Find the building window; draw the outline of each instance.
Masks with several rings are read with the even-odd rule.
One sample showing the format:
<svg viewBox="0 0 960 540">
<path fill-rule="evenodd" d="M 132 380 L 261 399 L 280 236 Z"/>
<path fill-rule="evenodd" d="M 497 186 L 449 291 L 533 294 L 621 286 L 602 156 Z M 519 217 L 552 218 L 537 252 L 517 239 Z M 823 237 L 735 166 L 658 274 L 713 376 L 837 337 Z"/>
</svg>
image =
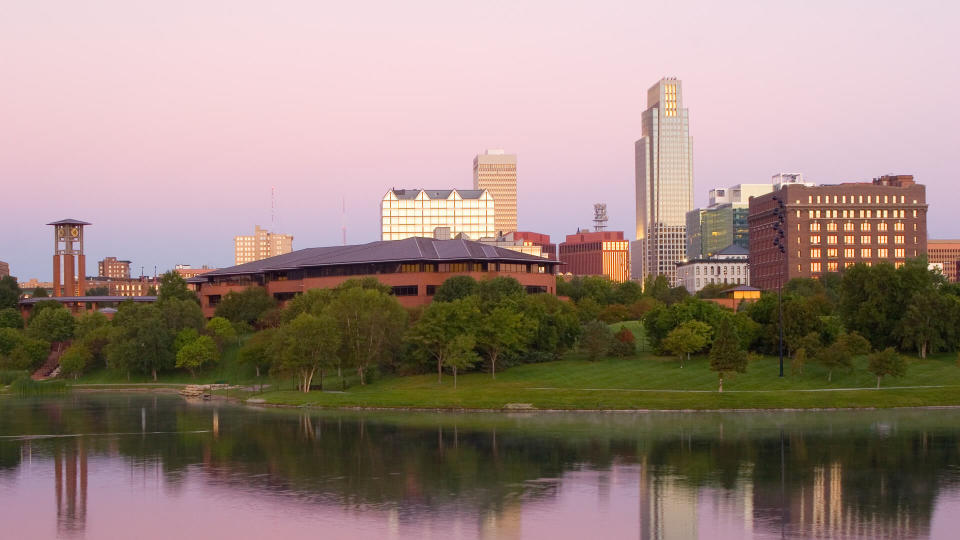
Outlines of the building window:
<svg viewBox="0 0 960 540">
<path fill-rule="evenodd" d="M 834 272 L 838 271 L 838 262 L 836 261 L 831 261 L 827 263 L 827 270 L 830 272 Z"/>
<path fill-rule="evenodd" d="M 848 248 L 844 249 L 844 257 L 848 259 L 851 259 L 855 257 L 855 249 L 851 248 Z"/>
<path fill-rule="evenodd" d="M 905 258 L 905 249 L 903 248 L 896 248 L 895 251 L 895 257 L 900 259 Z"/>
<path fill-rule="evenodd" d="M 877 237 L 877 243 L 883 245 L 887 244 L 888 242 L 888 236 L 883 235 Z"/>
<path fill-rule="evenodd" d="M 889 256 L 888 253 L 888 249 L 884 248 L 878 248 L 877 253 L 878 258 L 886 258 Z"/>
<path fill-rule="evenodd" d="M 850 232 L 854 231 L 854 223 L 852 222 L 845 222 L 843 228 L 845 232 Z"/>
<path fill-rule="evenodd" d="M 887 231 L 888 227 L 887 223 L 885 222 L 878 223 L 876 231 L 883 232 Z"/>
<path fill-rule="evenodd" d="M 872 237 L 868 235 L 865 235 L 860 237 L 860 243 L 863 244 L 871 244 L 871 239 Z"/>
<path fill-rule="evenodd" d="M 812 235 L 814 236 L 810 236 L 810 244 L 817 245 L 815 244 L 820 244 L 820 236 L 818 235 Z"/>
<path fill-rule="evenodd" d="M 208 306 L 210 307 L 214 307 L 218 305 L 220 303 L 221 299 L 221 295 L 209 295 L 207 296 L 208 302 Z"/>
<path fill-rule="evenodd" d="M 810 227 L 810 231 L 820 231 L 820 223 L 818 222 L 811 222 L 809 226 Z"/>
<path fill-rule="evenodd" d="M 819 262 L 811 262 L 810 265 L 810 269 L 811 273 L 817 273 L 821 272 L 821 263 Z"/>
<path fill-rule="evenodd" d="M 437 285 L 426 285 L 426 295 L 429 296 L 434 296 L 436 292 L 437 288 Z"/>
<path fill-rule="evenodd" d="M 861 258 L 866 259 L 872 258 L 872 249 L 870 248 L 862 248 L 861 251 Z"/>
<path fill-rule="evenodd" d="M 547 286 L 541 286 L 529 285 L 525 287 L 525 289 L 527 294 L 533 294 L 546 293 L 547 291 Z"/>
<path fill-rule="evenodd" d="M 847 244 L 851 244 L 855 243 L 855 237 L 852 235 L 845 235 L 844 238 L 844 243 Z"/>
<path fill-rule="evenodd" d="M 417 285 L 408 285 L 406 286 L 393 286 L 391 291 L 394 296 L 417 296 L 419 291 Z"/>
<path fill-rule="evenodd" d="M 898 222 L 894 224 L 894 230 L 897 231 L 904 231 L 904 225 L 902 222 Z"/>
<path fill-rule="evenodd" d="M 905 237 L 902 235 L 896 235 L 895 238 L 895 244 L 904 244 L 905 242 Z"/>
<path fill-rule="evenodd" d="M 827 244 L 832 245 L 838 244 L 837 243 L 837 239 L 839 238 L 835 235 L 829 235 L 827 238 Z"/>
<path fill-rule="evenodd" d="M 835 222 L 831 222 L 827 224 L 827 231 L 828 231 L 832 232 L 837 231 L 837 223 Z"/>
<path fill-rule="evenodd" d="M 863 231 L 871 231 L 871 224 L 867 222 L 863 222 L 860 226 L 860 230 Z"/>
<path fill-rule="evenodd" d="M 821 256 L 821 252 L 820 248 L 812 248 L 810 251 L 810 257 L 813 258 L 820 258 Z"/>
</svg>

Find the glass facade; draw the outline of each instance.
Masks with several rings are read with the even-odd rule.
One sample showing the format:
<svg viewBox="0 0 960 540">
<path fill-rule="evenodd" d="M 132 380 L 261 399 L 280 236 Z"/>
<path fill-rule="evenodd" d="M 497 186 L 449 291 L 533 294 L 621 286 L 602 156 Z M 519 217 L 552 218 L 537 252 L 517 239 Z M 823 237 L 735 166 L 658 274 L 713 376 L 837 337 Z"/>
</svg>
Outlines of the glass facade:
<svg viewBox="0 0 960 540">
<path fill-rule="evenodd" d="M 449 228 L 451 236 L 462 234 L 473 240 L 496 236 L 494 199 L 487 190 L 478 191 L 470 190 L 459 191 L 455 190 L 391 190 L 384 197 L 381 203 L 381 240 L 400 240 L 412 237 L 434 238 L 434 229 L 442 227 Z"/>
<path fill-rule="evenodd" d="M 635 143 L 637 208 L 636 235 L 637 241 L 632 262 L 632 278 L 641 279 L 647 275 L 665 275 L 676 286 L 676 263 L 685 259 L 687 250 L 686 215 L 693 207 L 693 182 L 692 151 L 688 122 L 688 111 L 683 106 L 681 81 L 672 78 L 661 80 L 648 90 L 648 108 L 642 115 L 642 138 Z"/>
</svg>

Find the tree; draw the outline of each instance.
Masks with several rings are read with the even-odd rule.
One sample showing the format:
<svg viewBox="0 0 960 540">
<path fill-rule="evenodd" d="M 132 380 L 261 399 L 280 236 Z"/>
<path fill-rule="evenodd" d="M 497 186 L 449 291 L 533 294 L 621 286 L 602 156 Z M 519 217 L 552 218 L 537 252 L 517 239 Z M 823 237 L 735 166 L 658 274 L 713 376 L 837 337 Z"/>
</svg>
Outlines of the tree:
<svg viewBox="0 0 960 540">
<path fill-rule="evenodd" d="M 17 280 L 11 276 L 3 276 L 0 280 L 0 309 L 8 308 L 17 309 L 21 292 Z"/>
<path fill-rule="evenodd" d="M 177 353 L 185 346 L 200 337 L 200 333 L 194 328 L 185 328 L 176 334 L 174 341 L 173 350 Z"/>
<path fill-rule="evenodd" d="M 110 322 L 108 318 L 102 313 L 93 311 L 81 315 L 75 319 L 74 335 L 76 339 L 84 339 L 89 334 L 99 328 L 109 326 Z"/>
<path fill-rule="evenodd" d="M 158 297 L 158 302 L 163 302 L 174 299 L 183 300 L 190 300 L 195 302 L 199 302 L 197 295 L 188 288 L 186 282 L 181 275 L 175 271 L 171 270 L 160 276 L 159 283 L 160 287 Z"/>
<path fill-rule="evenodd" d="M 634 281 L 625 281 L 616 286 L 613 296 L 614 296 L 614 303 L 628 306 L 640 301 L 643 296 L 642 285 Z"/>
<path fill-rule="evenodd" d="M 605 354 L 606 354 L 610 346 L 612 335 L 608 326 L 604 323 L 595 320 L 584 325 L 583 335 L 581 339 L 581 347 L 586 353 L 588 360 L 595 361 Z"/>
<path fill-rule="evenodd" d="M 283 323 L 289 322 L 302 313 L 306 313 L 318 315 L 324 311 L 333 300 L 335 295 L 334 290 L 328 289 L 311 289 L 295 297 L 286 303 L 285 307 L 280 314 L 280 322 Z"/>
<path fill-rule="evenodd" d="M 105 286 L 99 287 L 94 287 L 85 291 L 85 296 L 109 296 L 109 288 Z"/>
<path fill-rule="evenodd" d="M 0 311 L 0 328 L 5 328 L 22 329 L 24 322 L 19 312 L 13 308 L 2 308 Z"/>
<path fill-rule="evenodd" d="M 644 281 L 643 290 L 645 295 L 665 304 L 669 303 L 670 297 L 670 284 L 666 277 L 662 275 L 651 275 L 646 276 Z"/>
<path fill-rule="evenodd" d="M 910 301 L 897 328 L 897 333 L 904 348 L 916 348 L 920 359 L 926 359 L 928 351 L 935 352 L 945 344 L 943 326 L 945 307 L 945 300 L 938 291 L 926 290 L 915 294 Z"/>
<path fill-rule="evenodd" d="M 449 342 L 443 364 L 451 368 L 454 379 L 454 390 L 457 386 L 457 376 L 458 370 L 463 370 L 473 366 L 477 359 L 477 356 L 474 350 L 475 344 L 475 338 L 469 334 L 462 334 L 456 336 Z"/>
<path fill-rule="evenodd" d="M 728 318 L 723 318 L 720 323 L 709 354 L 711 370 L 717 372 L 719 380 L 719 392 L 723 392 L 723 380 L 726 373 L 738 372 L 742 373 L 746 371 L 748 359 L 747 354 L 740 346 L 732 321 Z"/>
<path fill-rule="evenodd" d="M 277 305 L 277 301 L 262 287 L 249 287 L 241 291 L 232 291 L 227 293 L 220 302 L 215 311 L 216 316 L 225 318 L 232 322 L 244 322 L 252 325 L 259 320 L 262 315 Z"/>
<path fill-rule="evenodd" d="M 319 372 L 320 378 L 320 386 L 322 391 L 324 369 L 334 365 L 341 338 L 339 330 L 334 320 L 327 314 L 315 315 L 301 313 L 295 319 L 279 328 L 276 335 L 278 341 L 279 365 L 283 370 L 295 374 L 301 392 L 309 392 L 313 377 Z"/>
<path fill-rule="evenodd" d="M 867 354 L 871 352 L 870 342 L 865 338 L 856 332 L 849 332 L 838 335 L 836 342 L 844 349 L 849 356 L 857 356 Z"/>
<path fill-rule="evenodd" d="M 793 358 L 791 360 L 791 375 L 801 375 L 803 371 L 803 367 L 807 360 L 807 356 L 806 349 L 801 347 L 795 351 Z"/>
<path fill-rule="evenodd" d="M 872 353 L 868 358 L 868 370 L 877 377 L 877 388 L 880 388 L 881 379 L 885 376 L 901 377 L 905 375 L 907 367 L 906 360 L 892 348 L 886 348 L 885 350 Z"/>
<path fill-rule="evenodd" d="M 597 321 L 603 308 L 593 297 L 588 296 L 583 298 L 576 304 L 578 316 L 581 322 L 585 324 L 591 321 Z"/>
<path fill-rule="evenodd" d="M 44 311 L 50 309 L 56 310 L 59 309 L 65 309 L 64 305 L 55 300 L 44 300 L 32 305 L 30 309 L 27 322 L 27 326 L 39 315 Z"/>
<path fill-rule="evenodd" d="M 378 289 L 353 287 L 338 291 L 327 311 L 338 324 L 342 338 L 340 358 L 350 366 L 356 369 L 362 385 L 366 384 L 367 371 L 373 366 L 384 363 L 389 359 L 402 341 L 402 336 L 407 320 L 407 313 L 393 296 Z"/>
<path fill-rule="evenodd" d="M 478 294 L 479 284 L 473 277 L 464 275 L 449 277 L 436 291 L 433 300 L 436 302 L 449 302 Z"/>
<path fill-rule="evenodd" d="M 33 338 L 54 342 L 60 342 L 69 340 L 73 337 L 75 320 L 68 310 L 61 306 L 59 309 L 45 309 L 38 314 L 29 324 L 26 331 L 27 335 Z"/>
<path fill-rule="evenodd" d="M 244 344 L 239 353 L 239 359 L 241 363 L 249 365 L 253 367 L 257 378 L 261 377 L 261 372 L 269 370 L 273 362 L 277 329 L 269 328 L 256 333 Z"/>
<path fill-rule="evenodd" d="M 832 373 L 834 369 L 841 368 L 849 369 L 852 365 L 852 358 L 846 347 L 838 341 L 831 345 L 821 349 L 817 354 L 816 358 L 817 362 L 821 363 L 828 371 L 828 381 L 832 381 Z"/>
<path fill-rule="evenodd" d="M 216 316 L 210 319 L 205 326 L 205 332 L 213 338 L 219 350 L 222 350 L 225 344 L 238 338 L 236 332 L 230 321 L 223 317 Z"/>
<path fill-rule="evenodd" d="M 147 373 L 156 381 L 158 372 L 173 366 L 175 359 L 173 348 L 174 336 L 167 324 L 160 306 L 149 304 L 139 304 L 131 302 L 123 302 L 113 320 L 114 336 L 107 348 L 107 364 L 128 373 L 134 369 Z"/>
<path fill-rule="evenodd" d="M 218 353 L 217 345 L 211 337 L 206 335 L 198 337 L 182 346 L 176 354 L 176 367 L 181 368 L 185 368 L 190 372 L 191 376 L 195 376 L 196 371 L 203 368 L 205 366 L 216 362 Z"/>
<path fill-rule="evenodd" d="M 571 302 L 561 300 L 554 295 L 526 295 L 520 302 L 520 309 L 528 319 L 534 323 L 534 333 L 527 352 L 528 359 L 539 360 L 558 359 L 562 353 L 574 347 L 581 333 L 582 329 L 574 307 Z"/>
<path fill-rule="evenodd" d="M 692 320 L 683 323 L 670 332 L 662 342 L 661 347 L 670 353 L 678 356 L 680 360 L 680 367 L 684 368 L 684 354 L 689 362 L 690 354 L 701 350 L 709 344 L 709 339 L 712 332 L 710 325 L 700 321 Z"/>
<path fill-rule="evenodd" d="M 33 289 L 30 295 L 33 298 L 43 298 L 50 297 L 46 289 L 42 287 L 37 287 Z"/>
<path fill-rule="evenodd" d="M 523 296 L 525 293 L 523 286 L 514 278 L 501 276 L 491 279 L 486 279 L 478 283 L 477 292 L 480 298 L 481 307 L 486 311 L 489 307 L 501 304 L 503 301 L 512 299 L 515 300 Z"/>
<path fill-rule="evenodd" d="M 406 340 L 429 356 L 436 362 L 438 377 L 438 383 L 442 383 L 442 369 L 451 351 L 450 347 L 455 337 L 463 335 L 473 335 L 480 314 L 475 299 L 466 298 L 447 302 L 439 302 L 435 301 L 429 305 L 420 318 L 406 333 Z"/>
<path fill-rule="evenodd" d="M 199 305 L 195 300 L 187 299 L 172 298 L 156 304 L 165 322 L 166 326 L 173 335 L 185 328 L 191 328 L 201 331 L 205 326 L 206 321 Z"/>
<path fill-rule="evenodd" d="M 630 319 L 630 311 L 625 305 L 619 304 L 610 304 L 601 310 L 598 319 L 608 324 L 625 321 Z"/>
<path fill-rule="evenodd" d="M 60 359 L 60 373 L 66 376 L 71 376 L 76 380 L 92 362 L 93 356 L 90 350 L 85 346 L 81 344 L 74 344 L 67 349 L 62 355 Z"/>
<path fill-rule="evenodd" d="M 23 370 L 33 370 L 39 367 L 48 356 L 50 352 L 50 346 L 49 342 L 42 339 L 36 339 L 25 336 L 20 336 L 16 344 L 8 355 L 3 367 L 8 369 Z"/>
<path fill-rule="evenodd" d="M 618 332 L 614 333 L 614 339 L 611 344 L 610 349 L 611 354 L 618 357 L 626 357 L 635 355 L 636 351 L 635 338 L 634 334 L 624 326 L 621 326 Z"/>
<path fill-rule="evenodd" d="M 504 354 L 518 352 L 526 346 L 532 338 L 535 330 L 535 323 L 516 310 L 508 307 L 497 307 L 481 318 L 476 337 L 476 343 L 486 356 L 490 366 L 492 378 L 496 377 L 496 368 L 498 359 Z"/>
</svg>

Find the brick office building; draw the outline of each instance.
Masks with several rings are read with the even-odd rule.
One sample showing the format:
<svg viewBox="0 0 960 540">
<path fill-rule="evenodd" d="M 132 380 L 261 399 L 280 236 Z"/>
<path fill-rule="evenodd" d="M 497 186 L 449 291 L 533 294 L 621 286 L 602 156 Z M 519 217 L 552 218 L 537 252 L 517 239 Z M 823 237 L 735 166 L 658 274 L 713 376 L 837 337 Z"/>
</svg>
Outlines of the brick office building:
<svg viewBox="0 0 960 540">
<path fill-rule="evenodd" d="M 358 245 L 310 248 L 237 266 L 210 271 L 187 280 L 197 291 L 205 317 L 212 317 L 217 305 L 228 292 L 263 286 L 275 299 L 286 301 L 310 289 L 335 287 L 351 278 L 373 277 L 389 287 L 403 306 L 415 306 L 429 303 L 437 288 L 451 276 L 468 275 L 480 280 L 502 276 L 515 278 L 530 293 L 556 293 L 555 271 L 556 261 L 467 240 L 441 240 L 413 236 L 404 240 L 382 241 Z"/>
<path fill-rule="evenodd" d="M 561 272 L 577 275 L 603 275 L 616 282 L 624 282 L 630 280 L 630 268 L 629 241 L 625 240 L 623 231 L 600 231 L 598 232 L 584 232 L 566 236 L 566 240 L 559 245 L 559 260 L 565 264 Z"/>
<path fill-rule="evenodd" d="M 958 282 L 958 270 L 960 270 L 960 240 L 937 240 L 929 239 L 927 245 L 928 262 L 932 264 L 942 264 L 943 272 L 950 282 Z"/>
<path fill-rule="evenodd" d="M 524 241 L 540 247 L 542 256 L 554 260 L 558 260 L 557 253 L 557 245 L 552 243 L 549 235 L 540 233 L 525 231 L 518 231 L 511 233 L 514 239 Z"/>
<path fill-rule="evenodd" d="M 927 253 L 927 240 L 925 186 L 915 183 L 911 174 L 878 177 L 870 183 L 847 183 L 820 186 L 786 185 L 773 193 L 752 198 L 748 220 L 750 239 L 750 284 L 765 290 L 776 289 L 782 277 L 782 284 L 795 277 L 818 277 L 828 272 L 835 272 L 857 263 L 874 264 L 885 261 L 900 267 L 907 259 Z M 784 204 L 784 254 L 774 245 L 777 200 Z"/>
<path fill-rule="evenodd" d="M 102 277 L 122 279 L 130 279 L 131 275 L 130 270 L 131 261 L 123 260 L 119 260 L 115 257 L 107 257 L 98 262 L 98 276 Z"/>
</svg>

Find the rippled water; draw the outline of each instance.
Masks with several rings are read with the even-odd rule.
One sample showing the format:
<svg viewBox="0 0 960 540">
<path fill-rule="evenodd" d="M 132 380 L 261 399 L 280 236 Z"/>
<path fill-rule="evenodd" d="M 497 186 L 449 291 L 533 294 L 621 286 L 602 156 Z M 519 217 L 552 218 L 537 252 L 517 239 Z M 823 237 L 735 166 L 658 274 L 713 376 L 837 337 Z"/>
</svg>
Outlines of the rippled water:
<svg viewBox="0 0 960 540">
<path fill-rule="evenodd" d="M 177 397 L 160 395 L 75 394 L 67 397 L 36 399 L 0 398 L 0 537 L 5 538 L 274 538 L 810 538 L 955 538 L 960 536 L 960 410 L 919 410 L 780 413 L 560 413 L 473 414 L 314 412 L 255 408 L 219 403 L 189 403 Z"/>
</svg>

